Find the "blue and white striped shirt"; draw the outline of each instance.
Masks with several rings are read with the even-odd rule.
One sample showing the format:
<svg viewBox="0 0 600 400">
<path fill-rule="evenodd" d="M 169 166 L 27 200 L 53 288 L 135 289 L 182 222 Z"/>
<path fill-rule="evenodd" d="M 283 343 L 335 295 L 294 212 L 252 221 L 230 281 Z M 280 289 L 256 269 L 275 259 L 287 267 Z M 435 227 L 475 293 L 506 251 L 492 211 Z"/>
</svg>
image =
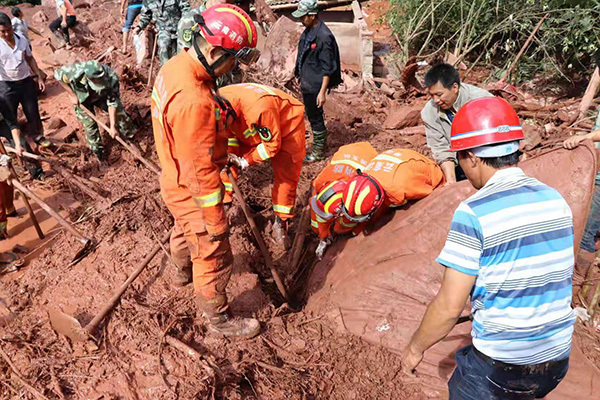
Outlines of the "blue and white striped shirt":
<svg viewBox="0 0 600 400">
<path fill-rule="evenodd" d="M 474 346 L 490 358 L 507 363 L 520 365 L 535 364 L 565 358 L 569 355 L 575 317 L 570 305 L 572 294 L 572 277 L 574 261 L 574 233 L 571 210 L 562 195 L 534 178 L 526 176 L 520 168 L 501 169 L 475 194 L 461 203 L 455 212 L 445 246 L 437 260 L 443 265 L 469 275 L 477 275 L 476 282 L 471 294 L 471 302 L 473 317 L 472 337 Z"/>
</svg>

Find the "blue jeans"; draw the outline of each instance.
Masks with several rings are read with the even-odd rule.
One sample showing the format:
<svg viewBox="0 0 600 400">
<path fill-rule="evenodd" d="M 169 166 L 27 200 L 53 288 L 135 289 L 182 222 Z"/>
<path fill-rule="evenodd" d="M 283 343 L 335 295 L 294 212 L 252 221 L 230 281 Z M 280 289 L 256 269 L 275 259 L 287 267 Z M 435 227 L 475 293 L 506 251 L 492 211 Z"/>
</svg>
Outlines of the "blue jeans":
<svg viewBox="0 0 600 400">
<path fill-rule="evenodd" d="M 475 353 L 474 346 L 470 345 L 457 351 L 456 356 L 457 366 L 448 384 L 450 393 L 449 400 L 526 400 L 542 398 L 552 391 L 566 375 L 568 368 L 568 358 L 558 361 L 541 364 L 529 367 L 525 366 L 514 366 L 510 367 L 494 365 L 498 362 L 487 361 Z"/>
<path fill-rule="evenodd" d="M 590 209 L 583 236 L 580 245 L 581 249 L 593 253 L 595 252 L 595 237 L 600 228 L 600 177 L 596 176 L 595 189 L 593 195 Z"/>
<path fill-rule="evenodd" d="M 124 33 L 129 32 L 136 18 L 141 12 L 141 5 L 139 5 L 134 6 L 129 6 L 127 10 L 125 21 L 122 31 Z"/>
</svg>

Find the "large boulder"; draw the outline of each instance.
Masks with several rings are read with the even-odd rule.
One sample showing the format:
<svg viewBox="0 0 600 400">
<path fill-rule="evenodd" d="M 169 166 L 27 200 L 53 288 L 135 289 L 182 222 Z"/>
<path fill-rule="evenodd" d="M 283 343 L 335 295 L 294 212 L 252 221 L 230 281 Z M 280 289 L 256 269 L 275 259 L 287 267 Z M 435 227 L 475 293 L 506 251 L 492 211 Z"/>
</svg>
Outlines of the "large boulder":
<svg viewBox="0 0 600 400">
<path fill-rule="evenodd" d="M 368 342 L 388 348 L 392 352 L 399 354 L 419 325 L 426 308 L 439 290 L 444 268 L 434 261 L 444 245 L 453 213 L 460 202 L 475 192 L 468 180 L 436 190 L 428 197 L 387 216 L 388 222 L 379 221 L 370 234 L 335 243 L 321 262 L 316 265 L 309 279 L 307 309 L 334 322 L 337 329 L 350 331 Z M 525 161 L 521 166 L 526 172 L 558 190 L 565 198 L 573 211 L 576 245 L 580 242 L 589 209 L 597 167 L 596 152 L 589 144 L 570 151 L 559 149 Z M 449 336 L 425 353 L 425 358 L 419 369 L 419 376 L 424 386 L 438 391 L 441 398 L 445 396 L 447 382 L 455 366 L 454 351 L 470 342 L 470 322 L 456 326 Z M 573 399 L 594 398 L 600 390 L 600 373 L 574 348 L 571 367 L 577 374 L 571 372 L 550 398 Z"/>
<path fill-rule="evenodd" d="M 31 20 L 34 26 L 35 25 L 41 25 L 47 22 L 49 19 L 48 15 L 41 10 L 40 10 L 33 15 Z"/>
<path fill-rule="evenodd" d="M 390 111 L 383 125 L 384 129 L 399 129 L 416 126 L 420 123 L 421 119 L 420 115 L 423 105 L 395 105 Z"/>
<path fill-rule="evenodd" d="M 253 69 L 256 73 L 273 80 L 283 86 L 294 78 L 294 72 L 298 43 L 302 30 L 300 26 L 286 17 L 280 17 L 272 28 L 264 42 L 264 46 L 261 50 L 261 56 Z"/>
</svg>

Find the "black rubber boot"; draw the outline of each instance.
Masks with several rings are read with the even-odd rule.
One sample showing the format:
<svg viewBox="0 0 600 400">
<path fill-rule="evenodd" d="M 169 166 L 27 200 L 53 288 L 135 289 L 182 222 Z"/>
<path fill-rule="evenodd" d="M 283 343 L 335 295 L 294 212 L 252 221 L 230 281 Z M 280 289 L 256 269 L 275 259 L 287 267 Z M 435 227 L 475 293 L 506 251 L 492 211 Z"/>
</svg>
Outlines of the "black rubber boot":
<svg viewBox="0 0 600 400">
<path fill-rule="evenodd" d="M 313 132 L 313 139 L 312 152 L 304 158 L 305 162 L 309 163 L 324 160 L 324 155 L 326 148 L 326 142 L 328 133 L 326 130 L 324 131 Z"/>
</svg>

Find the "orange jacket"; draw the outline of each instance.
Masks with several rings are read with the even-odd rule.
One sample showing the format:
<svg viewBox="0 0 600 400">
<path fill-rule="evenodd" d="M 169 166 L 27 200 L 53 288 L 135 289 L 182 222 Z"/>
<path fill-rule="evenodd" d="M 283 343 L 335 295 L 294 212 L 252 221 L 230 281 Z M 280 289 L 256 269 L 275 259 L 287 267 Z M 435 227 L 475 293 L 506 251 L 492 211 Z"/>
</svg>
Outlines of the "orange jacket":
<svg viewBox="0 0 600 400">
<path fill-rule="evenodd" d="M 356 174 L 356 169 L 364 170 L 368 163 L 377 155 L 377 151 L 367 142 L 359 142 L 342 146 L 333 156 L 329 163 L 319 174 L 313 182 L 314 193 L 318 193 L 327 183 L 339 180 L 343 180 L 351 177 Z"/>
<path fill-rule="evenodd" d="M 252 148 L 244 157 L 250 166 L 274 157 L 282 147 L 303 149 L 305 144 L 304 129 L 304 107 L 301 102 L 281 90 L 262 85 L 249 83 L 226 86 L 218 90 L 219 94 L 228 100 L 235 111 L 238 117 L 229 128 L 234 135 L 230 135 L 230 139 L 235 139 L 246 148 Z M 229 140 L 230 145 L 235 147 L 235 140 Z M 298 136 L 293 134 L 302 131 Z"/>
<path fill-rule="evenodd" d="M 434 161 L 415 151 L 406 149 L 390 149 L 374 157 L 363 171 L 377 180 L 385 191 L 386 201 L 385 206 L 400 206 L 411 200 L 417 200 L 426 197 L 436 188 L 444 184 L 445 180 L 442 170 Z"/>
<path fill-rule="evenodd" d="M 346 180 L 356 175 L 356 169 L 364 170 L 371 159 L 377 155 L 377 151 L 367 142 L 358 142 L 340 147 L 333 156 L 330 162 L 319 174 L 312 183 L 314 189 L 313 193 L 317 193 L 327 185 L 339 180 Z M 314 231 L 323 239 L 329 236 L 333 233 L 338 234 L 343 234 L 351 232 L 358 234 L 360 230 L 354 231 L 358 224 L 352 222 L 341 216 L 328 221 L 325 221 L 313 212 L 311 214 L 311 225 Z"/>
<path fill-rule="evenodd" d="M 153 128 L 157 152 L 162 167 L 161 186 L 171 188 L 176 187 L 188 191 L 197 205 L 201 208 L 203 221 L 209 234 L 218 235 L 227 231 L 228 224 L 222 202 L 223 188 L 219 174 L 227 159 L 227 138 L 224 123 L 220 117 L 220 109 L 214 99 L 212 91 L 212 81 L 204 68 L 184 50 L 163 66 L 156 78 L 152 93 L 151 104 Z M 169 198 L 164 198 L 165 203 L 169 204 Z"/>
</svg>

